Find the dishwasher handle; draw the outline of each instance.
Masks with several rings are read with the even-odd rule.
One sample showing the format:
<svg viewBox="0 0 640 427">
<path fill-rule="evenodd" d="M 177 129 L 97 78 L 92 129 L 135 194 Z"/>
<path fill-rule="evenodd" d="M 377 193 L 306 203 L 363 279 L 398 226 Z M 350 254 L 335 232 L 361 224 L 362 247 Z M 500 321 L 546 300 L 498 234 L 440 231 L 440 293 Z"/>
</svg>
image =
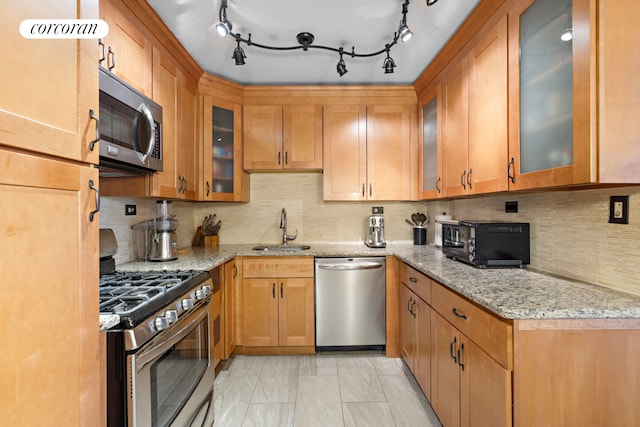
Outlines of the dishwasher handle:
<svg viewBox="0 0 640 427">
<path fill-rule="evenodd" d="M 317 265 L 319 269 L 328 270 L 341 271 L 364 270 L 368 270 L 382 268 L 383 264 L 376 262 L 356 262 L 352 263 L 347 263 L 341 264 L 335 263 L 319 264 Z"/>
</svg>

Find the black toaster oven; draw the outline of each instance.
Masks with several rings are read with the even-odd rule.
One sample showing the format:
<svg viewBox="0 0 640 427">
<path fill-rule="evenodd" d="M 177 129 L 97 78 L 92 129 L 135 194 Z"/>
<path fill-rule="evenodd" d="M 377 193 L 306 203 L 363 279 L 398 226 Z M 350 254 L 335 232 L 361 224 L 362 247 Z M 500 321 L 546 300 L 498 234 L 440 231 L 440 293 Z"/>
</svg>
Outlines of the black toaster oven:
<svg viewBox="0 0 640 427">
<path fill-rule="evenodd" d="M 530 230 L 529 223 L 484 221 L 452 221 L 442 225 L 442 251 L 447 257 L 468 263 L 480 268 L 493 267 L 522 267 L 530 263 Z"/>
</svg>

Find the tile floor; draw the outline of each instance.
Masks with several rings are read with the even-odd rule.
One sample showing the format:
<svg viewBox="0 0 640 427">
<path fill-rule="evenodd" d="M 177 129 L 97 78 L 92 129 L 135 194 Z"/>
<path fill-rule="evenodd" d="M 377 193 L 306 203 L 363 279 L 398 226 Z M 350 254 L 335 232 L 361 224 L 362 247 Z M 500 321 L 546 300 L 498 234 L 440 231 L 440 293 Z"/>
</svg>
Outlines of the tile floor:
<svg viewBox="0 0 640 427">
<path fill-rule="evenodd" d="M 384 355 L 370 354 L 321 353 L 317 355 L 295 356 L 237 356 L 223 366 L 215 381 L 215 427 L 248 426 L 287 426 L 314 427 L 365 426 L 369 427 L 420 426 L 437 426 L 441 425 L 417 384 L 401 359 L 387 359 Z"/>
</svg>

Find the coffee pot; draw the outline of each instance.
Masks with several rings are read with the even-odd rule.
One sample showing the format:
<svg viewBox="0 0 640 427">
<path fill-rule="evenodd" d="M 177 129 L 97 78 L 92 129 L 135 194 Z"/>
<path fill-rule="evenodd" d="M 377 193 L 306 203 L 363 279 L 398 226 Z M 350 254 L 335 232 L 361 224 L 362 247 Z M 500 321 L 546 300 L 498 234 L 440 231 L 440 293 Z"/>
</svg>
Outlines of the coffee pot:
<svg viewBox="0 0 640 427">
<path fill-rule="evenodd" d="M 386 247 L 386 244 L 384 234 L 384 224 L 383 207 L 372 207 L 372 215 L 368 219 L 368 229 L 367 238 L 365 243 L 368 247 L 375 248 L 382 248 Z"/>
<path fill-rule="evenodd" d="M 171 201 L 163 200 L 157 202 L 157 214 L 156 218 L 140 222 L 132 226 L 134 238 L 134 254 L 137 259 L 151 261 L 168 261 L 178 259 L 177 236 L 176 230 L 178 222 L 170 212 L 170 207 Z"/>
</svg>

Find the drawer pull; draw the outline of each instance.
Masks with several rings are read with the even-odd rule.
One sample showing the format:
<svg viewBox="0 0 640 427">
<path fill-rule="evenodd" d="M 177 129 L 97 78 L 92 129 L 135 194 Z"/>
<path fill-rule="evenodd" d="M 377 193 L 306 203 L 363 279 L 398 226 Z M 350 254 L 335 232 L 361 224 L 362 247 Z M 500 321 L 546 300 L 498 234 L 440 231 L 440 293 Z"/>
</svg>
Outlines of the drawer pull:
<svg viewBox="0 0 640 427">
<path fill-rule="evenodd" d="M 452 310 L 452 312 L 455 316 L 464 320 L 467 320 L 467 316 L 464 314 L 457 311 L 455 307 Z"/>
<path fill-rule="evenodd" d="M 412 283 L 416 283 L 419 281 L 414 277 L 409 277 L 409 279 Z"/>
</svg>

